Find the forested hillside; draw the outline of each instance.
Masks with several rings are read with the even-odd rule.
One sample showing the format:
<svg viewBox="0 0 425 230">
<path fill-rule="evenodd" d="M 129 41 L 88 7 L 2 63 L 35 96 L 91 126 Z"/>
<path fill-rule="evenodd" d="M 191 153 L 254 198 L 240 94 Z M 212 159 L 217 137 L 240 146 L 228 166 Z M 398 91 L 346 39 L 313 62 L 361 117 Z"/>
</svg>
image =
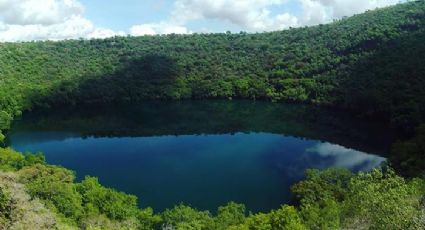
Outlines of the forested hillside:
<svg viewBox="0 0 425 230">
<path fill-rule="evenodd" d="M 145 99 L 228 98 L 243 98 L 308 102 L 354 109 L 368 115 L 378 115 L 392 120 L 396 127 L 413 130 L 424 117 L 425 103 L 425 64 L 425 45 L 423 41 L 425 33 L 425 1 L 417 1 L 372 11 L 325 25 L 258 34 L 241 33 L 177 35 L 130 37 L 118 37 L 101 40 L 75 40 L 52 42 L 0 43 L 0 129 L 7 129 L 9 120 L 21 111 L 39 106 L 72 103 L 101 103 L 115 101 L 131 101 Z"/>
</svg>

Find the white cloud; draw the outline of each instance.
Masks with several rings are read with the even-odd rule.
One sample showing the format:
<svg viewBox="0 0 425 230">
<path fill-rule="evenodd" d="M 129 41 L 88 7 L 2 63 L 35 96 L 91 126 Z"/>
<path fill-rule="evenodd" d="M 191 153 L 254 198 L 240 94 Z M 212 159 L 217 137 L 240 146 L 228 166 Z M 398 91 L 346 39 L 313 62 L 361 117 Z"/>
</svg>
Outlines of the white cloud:
<svg viewBox="0 0 425 230">
<path fill-rule="evenodd" d="M 4 23 L 15 25 L 33 25 L 37 24 L 46 25 L 50 25 L 64 22 L 75 15 L 81 15 L 84 11 L 83 6 L 76 0 L 28 0 L 22 0 L 18 1 L 14 0 L 2 0 L 0 3 L 0 12 Z"/>
<path fill-rule="evenodd" d="M 330 8 L 333 17 L 340 18 L 344 16 L 350 16 L 354 14 L 361 13 L 369 9 L 374 9 L 378 7 L 384 7 L 390 5 L 397 4 L 401 0 L 315 0 L 313 1 L 318 2 L 325 6 Z"/>
<path fill-rule="evenodd" d="M 313 152 L 318 154 L 323 157 L 332 157 L 334 161 L 334 166 L 352 169 L 357 169 L 363 171 L 365 171 L 378 166 L 385 160 L 385 158 L 378 156 L 370 154 L 343 147 L 343 146 L 327 143 L 320 143 L 307 150 L 307 152 Z"/>
<path fill-rule="evenodd" d="M 85 37 L 86 38 L 92 39 L 93 38 L 98 38 L 102 39 L 103 38 L 107 38 L 117 36 L 126 36 L 126 33 L 123 31 L 115 31 L 110 29 L 100 28 L 96 28 L 92 27 L 95 28 L 91 30 L 91 32 L 86 34 Z"/>
<path fill-rule="evenodd" d="M 294 16 L 287 14 L 272 16 L 269 7 L 286 3 L 286 0 L 215 0 L 177 0 L 174 5 L 174 9 L 171 14 L 171 20 L 178 23 L 183 24 L 189 21 L 199 19 L 216 19 L 226 21 L 239 26 L 245 29 L 256 31 L 279 29 L 291 26 L 295 26 L 297 24 L 297 20 Z"/>
<path fill-rule="evenodd" d="M 289 27 L 293 27 L 326 23 L 336 19 L 362 12 L 369 9 L 391 5 L 400 1 L 398 0 L 176 0 L 168 19 L 159 23 L 153 23 L 134 26 L 131 31 L 131 34 L 136 35 L 170 33 L 170 28 L 174 28 L 173 32 L 184 33 L 188 32 L 185 26 L 190 22 L 201 19 L 206 19 L 217 20 L 230 23 L 244 30 L 252 32 L 258 32 L 284 29 Z M 301 8 L 301 12 L 296 13 L 292 12 L 273 12 L 273 7 L 279 6 L 279 9 L 284 9 L 292 2 L 297 2 Z M 223 31 L 228 30 L 223 27 Z"/>
<path fill-rule="evenodd" d="M 192 21 L 201 20 L 206 23 L 199 32 L 212 30 L 208 27 L 208 19 L 217 22 L 229 23 L 242 30 L 253 32 L 258 32 L 284 29 L 290 27 L 319 24 L 329 22 L 333 19 L 360 13 L 368 9 L 372 9 L 397 3 L 400 0 L 175 0 L 168 17 L 158 22 L 146 23 L 132 26 L 129 30 L 130 35 L 147 35 L 176 33 L 181 34 L 191 33 L 188 27 Z M 84 16 L 84 6 L 77 0 L 0 0 L 0 41 L 49 40 L 56 40 L 74 38 L 102 38 L 126 34 L 123 32 L 119 32 L 106 28 L 98 28 Z M 290 12 L 288 3 L 298 3 L 302 12 Z M 222 31 L 229 30 L 223 26 Z"/>
<path fill-rule="evenodd" d="M 199 0 L 175 0 L 173 9 L 168 19 L 159 23 L 152 23 L 133 26 L 130 31 L 130 35 L 145 35 L 178 33 L 177 34 L 191 33 L 185 26 L 190 21 L 201 19 L 215 19 L 229 22 L 249 31 L 264 31 L 282 29 L 291 26 L 297 26 L 299 22 L 297 18 L 287 13 L 283 13 L 273 17 L 268 7 L 284 3 L 288 0 Z M 223 31 L 227 29 L 223 28 Z"/>
<path fill-rule="evenodd" d="M 124 32 L 115 32 L 111 30 L 102 28 L 98 28 L 89 20 L 83 16 L 84 8 L 82 4 L 76 0 L 22 0 L 18 1 L 14 0 L 0 0 L 0 41 L 17 41 L 40 40 L 55 40 L 85 38 L 101 38 L 110 37 L 116 35 L 124 35 Z"/>
<path fill-rule="evenodd" d="M 300 20 L 302 21 L 302 25 L 313 25 L 327 22 L 331 20 L 332 20 L 332 13 L 329 12 L 329 8 L 322 4 L 318 1 L 312 0 L 301 0 L 301 3 L 303 11 L 302 16 L 300 16 Z"/>
<path fill-rule="evenodd" d="M 54 24 L 47 26 L 41 24 L 25 25 L 5 25 L 5 29 L 0 32 L 0 40 L 6 41 L 27 40 L 40 40 L 47 39 L 56 40 L 70 38 L 76 38 L 81 37 L 93 30 L 93 26 L 91 22 L 83 18 L 77 16 L 71 18 L 64 23 Z"/>
<path fill-rule="evenodd" d="M 338 19 L 347 16 L 351 16 L 355 14 L 361 13 L 367 10 L 392 5 L 401 1 L 399 0 L 299 0 L 302 6 L 303 12 L 299 17 L 302 24 L 305 25 L 312 25 L 329 22 L 334 19 Z"/>
<path fill-rule="evenodd" d="M 159 23 L 145 24 L 140 25 L 136 25 L 130 28 L 130 34 L 134 36 L 148 35 L 165 34 L 187 34 L 191 32 L 184 26 L 177 25 L 171 24 L 164 22 Z"/>
</svg>

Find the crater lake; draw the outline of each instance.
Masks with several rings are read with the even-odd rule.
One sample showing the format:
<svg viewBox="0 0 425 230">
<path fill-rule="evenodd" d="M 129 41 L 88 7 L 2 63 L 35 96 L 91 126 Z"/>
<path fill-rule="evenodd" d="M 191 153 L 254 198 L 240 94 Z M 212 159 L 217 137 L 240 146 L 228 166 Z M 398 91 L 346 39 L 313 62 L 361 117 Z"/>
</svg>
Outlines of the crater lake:
<svg viewBox="0 0 425 230">
<path fill-rule="evenodd" d="M 138 196 L 140 207 L 150 206 L 159 212 L 180 203 L 188 204 L 202 210 L 211 210 L 230 201 L 244 203 L 250 211 L 268 211 L 291 201 L 290 187 L 303 178 L 304 171 L 309 168 L 325 169 L 331 167 L 342 167 L 355 171 L 368 171 L 384 162 L 389 148 L 390 132 L 384 124 L 351 116 L 343 112 L 313 106 L 251 101 L 216 101 L 149 102 L 127 105 L 123 104 L 112 107 L 69 107 L 60 111 L 50 110 L 28 112 L 15 122 L 8 134 L 7 144 L 17 150 L 25 152 L 43 152 L 48 163 L 64 166 L 75 171 L 78 181 L 88 175 L 95 176 L 106 186 Z"/>
</svg>

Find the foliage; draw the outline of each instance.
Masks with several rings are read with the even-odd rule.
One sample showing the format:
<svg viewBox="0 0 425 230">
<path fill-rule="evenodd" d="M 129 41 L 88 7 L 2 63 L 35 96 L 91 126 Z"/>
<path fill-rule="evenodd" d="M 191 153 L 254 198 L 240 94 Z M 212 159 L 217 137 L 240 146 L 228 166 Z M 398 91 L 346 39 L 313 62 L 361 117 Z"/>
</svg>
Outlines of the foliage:
<svg viewBox="0 0 425 230">
<path fill-rule="evenodd" d="M 9 43 L 0 44 L 0 65 L 2 80 L 0 84 L 0 130 L 7 129 L 13 117 L 28 109 L 57 105 L 83 103 L 104 103 L 152 99 L 244 98 L 306 102 L 358 110 L 367 115 L 376 115 L 391 120 L 395 127 L 411 130 L 424 118 L 425 96 L 423 89 L 425 85 L 421 78 L 425 73 L 425 68 L 422 64 L 425 52 L 423 38 L 425 31 L 425 1 L 415 1 L 371 11 L 325 25 L 254 34 L 244 33 L 234 34 L 228 33 L 129 37 L 117 37 L 105 39 Z"/>
<path fill-rule="evenodd" d="M 91 214 L 96 214 L 101 213 L 112 219 L 120 220 L 124 220 L 129 218 L 135 216 L 137 212 L 137 197 L 118 192 L 112 189 L 106 188 L 100 185 L 97 178 L 91 177 L 87 177 L 77 185 L 77 191 L 82 195 L 83 203 L 86 208 L 87 212 Z"/>
<path fill-rule="evenodd" d="M 2 144 L 4 142 L 5 138 L 4 133 L 3 135 L 2 131 L 0 131 L 0 144 Z"/>
<path fill-rule="evenodd" d="M 244 225 L 246 229 L 255 230 L 271 230 L 272 228 L 272 226 L 270 222 L 270 216 L 269 214 L 261 213 L 257 213 L 259 214 L 251 215 L 248 217 L 247 218 Z"/>
<path fill-rule="evenodd" d="M 298 212 L 293 206 L 289 206 L 285 205 L 280 208 L 280 209 L 272 211 L 270 215 L 271 217 L 270 221 L 272 229 L 288 229 L 299 230 L 303 230 L 307 229 L 303 224 Z"/>
<path fill-rule="evenodd" d="M 12 116 L 6 112 L 4 111 L 0 111 L 0 130 L 7 129 L 10 125 L 11 119 L 12 121 Z"/>
<path fill-rule="evenodd" d="M 25 168 L 21 170 L 21 181 L 27 185 L 28 191 L 31 196 L 40 198 L 46 201 L 57 209 L 61 213 L 70 218 L 77 219 L 83 214 L 82 201 L 81 195 L 77 192 L 75 183 L 73 185 L 74 177 L 74 173 L 66 169 L 54 166 L 37 164 L 33 166 Z"/>
<path fill-rule="evenodd" d="M 369 173 L 360 173 L 350 181 L 349 191 L 349 195 L 344 203 L 344 209 L 345 215 L 358 218 L 357 223 L 368 224 L 373 229 L 414 229 L 414 217 L 420 215 L 418 208 L 420 200 L 418 198 L 421 194 L 421 192 L 415 183 L 408 183 L 402 178 L 395 175 L 394 171 L 388 169 L 387 171 L 375 170 Z"/>
<path fill-rule="evenodd" d="M 140 226 L 139 224 L 139 229 L 144 230 L 156 229 L 159 228 L 160 224 L 161 222 L 162 224 L 162 219 L 160 215 L 154 213 L 153 209 L 151 208 L 146 208 L 141 210 L 140 210 L 137 215 L 137 219 L 139 220 Z"/>
<path fill-rule="evenodd" d="M 394 144 L 391 151 L 390 160 L 393 164 L 397 171 L 402 173 L 406 176 L 411 176 L 420 175 L 425 176 L 425 124 L 422 124 L 417 130 L 417 135 L 410 140 L 406 141 L 400 141 Z"/>
<path fill-rule="evenodd" d="M 215 229 L 226 229 L 230 226 L 232 226 L 236 227 L 244 223 L 246 215 L 246 209 L 244 205 L 243 204 L 239 204 L 232 202 L 231 202 L 225 206 L 222 206 L 218 208 L 218 214 L 215 218 Z"/>
<path fill-rule="evenodd" d="M 0 172 L 0 200 L 1 205 L 0 212 L 0 228 L 3 229 L 75 229 L 70 225 L 66 224 L 55 212 L 46 208 L 39 199 L 33 199 L 26 193 L 25 186 L 18 182 L 18 177 L 16 172 Z"/>
<path fill-rule="evenodd" d="M 306 177 L 304 181 L 300 182 L 292 187 L 292 191 L 299 199 L 301 196 L 303 201 L 307 201 L 312 203 L 316 203 L 326 199 L 327 198 L 334 198 L 338 201 L 341 201 L 345 199 L 348 186 L 350 179 L 354 176 L 351 172 L 345 169 L 331 168 L 324 171 L 320 171 L 316 169 L 310 169 L 306 170 Z"/>
<path fill-rule="evenodd" d="M 169 226 L 174 227 L 179 230 L 188 229 L 211 229 L 211 226 L 213 226 L 213 220 L 209 212 L 205 211 L 199 211 L 188 206 L 181 204 L 176 206 L 172 209 L 165 210 L 162 214 L 162 218 L 165 226 Z"/>
<path fill-rule="evenodd" d="M 315 169 L 310 169 L 306 171 L 306 179 L 293 186 L 292 191 L 300 201 L 301 209 L 300 213 L 309 229 L 337 229 L 340 225 L 340 203 L 344 201 L 348 194 L 350 179 L 354 176 L 350 171 L 343 169 L 332 168 L 324 171 L 320 171 Z"/>
<path fill-rule="evenodd" d="M 307 174 L 307 179 L 299 183 L 293 187 L 293 191 L 301 197 L 300 213 L 309 229 L 330 229 L 345 228 L 349 229 L 353 228 L 370 229 L 420 229 L 421 226 L 416 225 L 415 220 L 421 217 L 423 210 L 420 206 L 421 200 L 424 193 L 423 186 L 425 185 L 425 181 L 419 179 L 408 182 L 401 177 L 396 175 L 392 169 L 385 168 L 381 170 L 376 169 L 368 173 L 361 173 L 354 175 L 350 175 L 345 172 L 335 173 L 335 169 L 326 170 L 322 172 L 315 170 L 310 170 Z M 312 199 L 312 194 L 315 192 L 319 193 Z"/>
<path fill-rule="evenodd" d="M 10 201 L 11 203 L 10 194 L 1 187 L 0 188 L 0 226 L 2 226 L 6 224 L 8 218 L 10 218 L 10 206 L 11 208 Z"/>
<path fill-rule="evenodd" d="M 0 169 L 8 171 L 13 171 L 18 170 L 24 167 L 25 166 L 30 166 L 36 164 L 44 164 L 44 155 L 40 153 L 36 154 L 22 154 L 15 151 L 9 148 L 0 148 Z"/>
</svg>

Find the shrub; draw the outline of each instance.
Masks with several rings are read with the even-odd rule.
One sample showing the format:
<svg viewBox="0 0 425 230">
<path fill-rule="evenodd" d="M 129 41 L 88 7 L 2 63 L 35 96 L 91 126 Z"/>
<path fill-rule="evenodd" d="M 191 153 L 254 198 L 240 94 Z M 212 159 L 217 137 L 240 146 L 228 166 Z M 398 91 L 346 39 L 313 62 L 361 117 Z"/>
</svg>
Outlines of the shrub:
<svg viewBox="0 0 425 230">
<path fill-rule="evenodd" d="M 128 195 L 124 193 L 115 191 L 114 189 L 106 188 L 99 184 L 98 179 L 93 177 L 86 177 L 82 182 L 77 185 L 77 189 L 82 196 L 84 206 L 92 212 L 98 211 L 99 213 L 104 214 L 108 217 L 117 220 L 124 220 L 136 216 L 138 208 L 137 207 L 137 197 L 132 195 Z"/>
<path fill-rule="evenodd" d="M 69 170 L 60 167 L 37 164 L 33 166 L 24 168 L 20 173 L 21 177 L 21 181 L 25 183 L 29 193 L 33 197 L 37 197 L 52 205 L 61 213 L 67 217 L 70 217 L 76 220 L 83 214 L 82 201 L 82 196 L 77 191 L 76 186 L 73 182 L 75 177 L 73 172 Z"/>
<path fill-rule="evenodd" d="M 162 216 L 164 224 L 168 226 L 170 225 L 178 229 L 212 229 L 213 224 L 213 220 L 209 213 L 205 211 L 199 211 L 188 206 L 181 204 L 176 206 L 172 209 L 168 209 L 163 212 Z"/>
<path fill-rule="evenodd" d="M 4 188 L 0 187 L 0 226 L 6 226 L 6 223 L 9 221 L 11 209 L 11 206 L 10 201 L 11 203 L 10 195 Z"/>
<path fill-rule="evenodd" d="M 215 217 L 216 225 L 216 229 L 225 229 L 228 227 L 232 226 L 236 226 L 244 223 L 246 216 L 246 210 L 245 205 L 232 202 L 231 202 L 226 205 L 218 208 L 218 214 L 216 218 Z"/>
<path fill-rule="evenodd" d="M 301 219 L 296 209 L 292 206 L 285 205 L 280 208 L 280 209 L 272 211 L 270 215 L 270 221 L 272 229 L 285 229 L 298 230 L 302 230 L 307 229 L 303 224 Z"/>
</svg>

